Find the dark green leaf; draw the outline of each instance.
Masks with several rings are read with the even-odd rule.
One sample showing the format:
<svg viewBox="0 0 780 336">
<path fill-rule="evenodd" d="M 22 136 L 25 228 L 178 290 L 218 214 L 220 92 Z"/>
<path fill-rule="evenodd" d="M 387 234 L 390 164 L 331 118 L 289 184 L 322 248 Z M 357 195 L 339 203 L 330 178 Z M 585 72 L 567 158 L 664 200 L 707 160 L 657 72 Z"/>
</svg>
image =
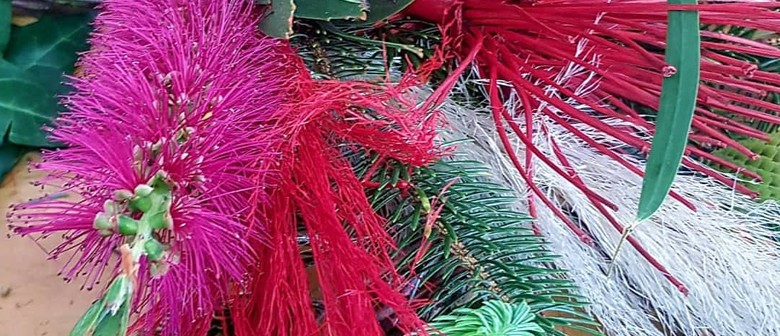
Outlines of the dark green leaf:
<svg viewBox="0 0 780 336">
<path fill-rule="evenodd" d="M 7 135 L 8 142 L 16 144 L 38 147 L 50 145 L 46 138 L 46 133 L 40 128 L 57 115 L 57 100 L 52 92 L 45 87 L 29 77 L 20 69 L 0 59 L 0 132 Z"/>
<path fill-rule="evenodd" d="M 656 131 L 649 156 L 638 208 L 638 220 L 648 219 L 659 208 L 669 191 L 676 175 L 688 140 L 688 134 L 692 120 L 698 91 L 700 72 L 700 43 L 699 16 L 697 11 L 670 11 L 667 38 L 666 62 L 677 70 L 663 81 L 660 105 L 656 123 Z M 668 0 L 669 4 L 696 4 L 697 0 Z"/>
<path fill-rule="evenodd" d="M 62 108 L 58 104 L 57 96 L 65 94 L 69 91 L 69 87 L 62 84 L 64 74 L 72 73 L 78 54 L 88 48 L 87 41 L 92 13 L 65 16 L 47 15 L 34 24 L 23 27 L 14 27 L 11 32 L 11 37 L 4 54 L 6 61 L 0 61 L 0 131 L 7 135 L 9 141 L 15 144 L 38 147 L 45 147 L 54 145 L 46 139 L 41 127 L 53 119 Z"/>
<path fill-rule="evenodd" d="M 270 7 L 267 10 L 269 11 L 265 17 L 259 22 L 259 28 L 267 35 L 278 38 L 289 39 L 293 32 L 293 17 L 295 9 L 295 5 L 292 0 L 273 0 Z"/>
<path fill-rule="evenodd" d="M 7 45 L 10 38 L 10 34 L 12 18 L 12 11 L 11 0 L 0 0 L 0 54 L 4 51 Z"/>
<path fill-rule="evenodd" d="M 383 20 L 401 11 L 414 1 L 412 0 L 368 0 L 368 14 L 366 19 L 366 23 L 372 23 Z"/>
<path fill-rule="evenodd" d="M 366 3 L 362 0 L 295 0 L 295 17 L 302 18 L 322 20 L 329 21 L 333 19 L 359 19 L 364 20 L 366 17 L 366 12 L 367 8 Z"/>
<path fill-rule="evenodd" d="M 87 40 L 90 30 L 91 14 L 80 14 L 76 15 L 50 15 L 42 16 L 36 23 L 22 27 L 13 27 L 8 47 L 4 54 L 6 60 L 16 65 L 25 71 L 30 70 L 45 76 L 39 79 L 60 81 L 59 74 L 72 72 L 79 53 L 88 49 Z"/>
<path fill-rule="evenodd" d="M 11 171 L 14 167 L 24 155 L 26 152 L 26 148 L 9 143 L 4 143 L 6 144 L 0 145 L 0 183 L 4 180 L 6 174 Z"/>
</svg>

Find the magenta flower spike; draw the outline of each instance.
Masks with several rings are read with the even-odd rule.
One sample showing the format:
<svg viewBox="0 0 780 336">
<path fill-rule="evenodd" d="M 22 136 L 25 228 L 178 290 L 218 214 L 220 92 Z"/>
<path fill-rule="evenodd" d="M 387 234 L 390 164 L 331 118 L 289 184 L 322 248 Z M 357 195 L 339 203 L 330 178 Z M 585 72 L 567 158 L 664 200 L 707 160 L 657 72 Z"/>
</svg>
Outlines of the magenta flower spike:
<svg viewBox="0 0 780 336">
<path fill-rule="evenodd" d="M 63 101 L 70 108 L 56 122 L 50 137 L 68 147 L 44 153 L 44 161 L 35 166 L 49 173 L 40 183 L 58 188 L 60 193 L 74 194 L 73 198 L 47 197 L 15 206 L 10 219 L 13 232 L 41 239 L 53 234 L 62 234 L 63 242 L 49 252 L 51 257 L 68 260 L 61 273 L 68 282 L 79 277 L 88 290 L 96 286 L 100 279 L 124 277 L 123 284 L 134 288 L 127 301 L 136 317 L 135 328 L 159 330 L 165 335 L 196 335 L 207 328 L 214 311 L 222 308 L 223 299 L 243 280 L 255 260 L 249 244 L 265 237 L 252 209 L 262 200 L 253 195 L 269 181 L 257 181 L 268 161 L 276 158 L 269 145 L 272 132 L 265 124 L 281 99 L 274 55 L 275 42 L 257 35 L 250 1 L 206 0 L 106 0 L 96 21 L 91 51 L 81 57 L 82 77 L 71 79 L 76 91 Z"/>
</svg>

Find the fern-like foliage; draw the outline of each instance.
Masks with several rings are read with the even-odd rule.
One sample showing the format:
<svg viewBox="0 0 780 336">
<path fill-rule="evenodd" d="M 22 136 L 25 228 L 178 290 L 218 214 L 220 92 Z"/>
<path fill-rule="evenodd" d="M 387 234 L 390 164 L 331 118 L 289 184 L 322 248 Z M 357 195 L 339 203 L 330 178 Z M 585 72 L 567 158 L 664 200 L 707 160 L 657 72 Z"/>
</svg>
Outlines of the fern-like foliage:
<svg viewBox="0 0 780 336">
<path fill-rule="evenodd" d="M 511 304 L 495 300 L 486 302 L 482 307 L 476 309 L 466 308 L 457 309 L 451 314 L 437 317 L 431 324 L 431 334 L 438 332 L 450 336 L 531 336 L 543 334 L 544 330 L 534 322 L 534 314 L 526 303 L 517 303 Z"/>
<path fill-rule="evenodd" d="M 508 205 L 517 201 L 508 191 L 497 185 L 485 182 L 481 178 L 490 173 L 477 162 L 459 162 L 440 162 L 429 168 L 419 168 L 411 171 L 403 166 L 375 169 L 371 179 L 378 188 L 371 196 L 374 207 L 390 220 L 400 252 L 397 256 L 398 271 L 410 281 L 405 293 L 413 298 L 425 300 L 419 311 L 420 317 L 430 320 L 461 308 L 477 308 L 489 301 L 527 304 L 534 316 L 533 320 L 544 332 L 537 335 L 564 335 L 558 327 L 565 327 L 589 332 L 598 336 L 598 325 L 579 309 L 587 302 L 576 294 L 576 286 L 565 277 L 565 271 L 553 267 L 556 258 L 545 246 L 545 242 L 528 227 L 530 219 L 524 214 L 509 210 Z M 371 159 L 356 159 L 357 172 L 364 174 L 372 170 Z"/>
</svg>

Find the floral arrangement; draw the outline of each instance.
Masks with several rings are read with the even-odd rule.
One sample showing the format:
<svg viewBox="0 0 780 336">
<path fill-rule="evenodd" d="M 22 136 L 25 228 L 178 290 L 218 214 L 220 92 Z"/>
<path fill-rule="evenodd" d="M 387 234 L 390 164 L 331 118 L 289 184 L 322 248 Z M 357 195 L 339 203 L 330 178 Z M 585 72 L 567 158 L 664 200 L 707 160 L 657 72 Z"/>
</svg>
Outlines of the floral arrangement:
<svg viewBox="0 0 780 336">
<path fill-rule="evenodd" d="M 780 261 L 776 220 L 780 208 L 764 191 L 774 189 L 775 125 L 780 124 L 780 51 L 773 37 L 780 31 L 780 1 L 606 0 L 163 0 L 45 1 L 0 2 L 0 45 L 4 58 L 0 63 L 0 123 L 6 131 L 0 151 L 9 168 L 29 147 L 43 148 L 43 160 L 32 167 L 48 174 L 39 183 L 57 191 L 12 207 L 8 219 L 12 233 L 34 239 L 61 239 L 49 256 L 66 260 L 62 277 L 98 291 L 94 302 L 74 327 L 71 335 L 651 335 L 775 335 L 780 333 L 780 298 L 766 294 L 780 291 Z M 21 17 L 31 18 L 32 25 L 18 26 Z"/>
</svg>

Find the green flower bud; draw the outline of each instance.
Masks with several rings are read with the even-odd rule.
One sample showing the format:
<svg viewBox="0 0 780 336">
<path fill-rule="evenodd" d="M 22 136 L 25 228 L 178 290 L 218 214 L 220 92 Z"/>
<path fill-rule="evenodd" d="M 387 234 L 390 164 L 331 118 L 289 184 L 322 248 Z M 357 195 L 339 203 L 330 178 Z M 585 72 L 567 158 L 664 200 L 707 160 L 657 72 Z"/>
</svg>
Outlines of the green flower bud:
<svg viewBox="0 0 780 336">
<path fill-rule="evenodd" d="M 137 196 L 142 197 L 146 197 L 150 195 L 154 190 L 151 186 L 145 184 L 141 184 L 136 187 L 134 191 Z"/>
<path fill-rule="evenodd" d="M 131 199 L 133 196 L 133 192 L 129 190 L 123 189 L 115 191 L 113 196 L 115 201 L 123 201 Z"/>
<path fill-rule="evenodd" d="M 96 215 L 93 222 L 93 227 L 98 230 L 110 230 L 112 227 L 111 220 L 110 216 L 102 212 L 101 212 L 97 214 Z"/>
<path fill-rule="evenodd" d="M 166 212 L 151 213 L 147 214 L 146 218 L 147 222 L 151 228 L 156 229 L 170 229 L 173 225 L 173 221 L 169 212 L 165 211 Z"/>
<path fill-rule="evenodd" d="M 136 209 L 142 212 L 148 212 L 151 208 L 153 204 L 152 205 L 152 200 L 148 197 L 138 197 L 138 196 L 130 200 L 130 205 Z"/>
<path fill-rule="evenodd" d="M 106 200 L 103 205 L 104 211 L 105 213 L 110 214 L 115 214 L 117 209 L 117 206 L 115 202 L 111 200 Z"/>
<path fill-rule="evenodd" d="M 164 251 L 164 246 L 154 238 L 150 238 L 144 242 L 144 250 L 146 255 L 149 260 L 156 261 L 160 260 L 162 258 Z"/>
<path fill-rule="evenodd" d="M 117 230 L 120 234 L 125 235 L 136 235 L 138 231 L 138 222 L 132 218 L 121 214 L 118 218 Z"/>
</svg>

